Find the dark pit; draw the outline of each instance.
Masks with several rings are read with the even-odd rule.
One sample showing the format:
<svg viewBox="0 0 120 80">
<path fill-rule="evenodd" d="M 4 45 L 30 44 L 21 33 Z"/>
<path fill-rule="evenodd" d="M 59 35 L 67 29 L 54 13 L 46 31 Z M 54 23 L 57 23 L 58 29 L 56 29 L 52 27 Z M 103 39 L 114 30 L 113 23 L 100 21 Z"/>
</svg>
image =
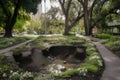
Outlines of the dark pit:
<svg viewBox="0 0 120 80">
<path fill-rule="evenodd" d="M 24 52 L 19 53 L 21 54 L 13 54 L 15 60 L 18 64 L 18 66 L 24 69 L 24 70 L 36 72 L 47 73 L 45 74 L 50 73 L 58 73 L 63 72 L 69 69 L 71 69 L 78 68 L 83 61 L 86 57 L 87 56 L 86 53 L 86 47 L 82 46 L 75 46 L 77 45 L 71 46 L 62 45 L 60 46 L 53 46 L 49 48 L 45 48 L 45 49 L 37 47 L 31 49 L 28 53 L 30 52 L 30 54 L 26 56 L 22 56 L 26 53 Z"/>
</svg>

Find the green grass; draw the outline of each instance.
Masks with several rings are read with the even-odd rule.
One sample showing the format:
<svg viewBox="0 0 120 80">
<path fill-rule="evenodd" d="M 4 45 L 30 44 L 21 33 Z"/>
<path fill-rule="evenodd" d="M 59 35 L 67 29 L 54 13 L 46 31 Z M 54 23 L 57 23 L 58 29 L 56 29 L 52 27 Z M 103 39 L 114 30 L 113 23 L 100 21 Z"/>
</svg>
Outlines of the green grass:
<svg viewBox="0 0 120 80">
<path fill-rule="evenodd" d="M 10 38 L 6 38 L 0 37 L 0 49 L 6 48 L 17 44 L 23 42 L 24 42 L 31 39 L 36 38 L 32 36 L 15 36 L 17 37 Z"/>
<path fill-rule="evenodd" d="M 120 57 L 120 50 L 119 52 L 120 48 L 120 36 L 116 36 L 109 34 L 97 34 L 95 35 L 94 36 L 94 37 L 99 38 L 101 43 L 105 45 L 106 47 L 112 51 L 114 52 L 112 53 L 114 53 L 118 56 Z"/>
<path fill-rule="evenodd" d="M 74 43 L 80 42 L 84 42 L 84 40 L 83 39 L 72 36 L 48 36 L 50 37 L 46 36 L 48 37 L 44 36 L 40 36 L 39 38 L 38 36 L 38 39 L 32 42 L 32 45 L 35 46 L 42 46 L 46 43 L 49 45 L 70 45 Z"/>
</svg>

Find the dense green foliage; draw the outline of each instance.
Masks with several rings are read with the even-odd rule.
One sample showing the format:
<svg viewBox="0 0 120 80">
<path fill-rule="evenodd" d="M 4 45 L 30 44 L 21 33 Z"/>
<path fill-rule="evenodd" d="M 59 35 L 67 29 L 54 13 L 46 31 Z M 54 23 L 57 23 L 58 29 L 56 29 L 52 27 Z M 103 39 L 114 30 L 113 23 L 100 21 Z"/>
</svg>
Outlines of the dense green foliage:
<svg viewBox="0 0 120 80">
<path fill-rule="evenodd" d="M 104 46 L 107 46 L 110 50 L 114 51 L 112 52 L 114 53 L 119 56 L 120 56 L 120 37 L 118 36 L 116 36 L 108 34 L 97 34 L 95 35 L 94 36 L 94 37 L 99 38 L 101 42 L 102 43 L 106 45 Z"/>
<path fill-rule="evenodd" d="M 12 46 L 22 42 L 24 42 L 30 39 L 32 39 L 32 37 L 20 37 L 8 38 L 4 38 L 0 37 L 0 49 Z"/>
<path fill-rule="evenodd" d="M 37 11 L 37 6 L 41 0 L 23 0 L 25 1 L 21 0 L 14 0 L 16 1 L 12 0 L 1 0 L 0 3 L 0 10 L 1 14 L 0 15 L 2 14 L 4 16 L 0 16 L 2 17 L 2 23 L 0 22 L 2 24 L 2 28 L 3 26 L 5 31 L 4 37 L 12 37 L 12 32 L 14 28 L 13 29 L 14 25 L 16 26 L 19 27 L 20 25 L 20 27 L 24 25 L 24 22 L 27 18 L 28 20 L 29 15 L 25 15 L 28 13 L 33 12 L 34 15 Z M 15 25 L 16 21 L 17 23 L 16 25 Z M 17 22 L 19 21 L 21 21 L 21 22 Z"/>
</svg>

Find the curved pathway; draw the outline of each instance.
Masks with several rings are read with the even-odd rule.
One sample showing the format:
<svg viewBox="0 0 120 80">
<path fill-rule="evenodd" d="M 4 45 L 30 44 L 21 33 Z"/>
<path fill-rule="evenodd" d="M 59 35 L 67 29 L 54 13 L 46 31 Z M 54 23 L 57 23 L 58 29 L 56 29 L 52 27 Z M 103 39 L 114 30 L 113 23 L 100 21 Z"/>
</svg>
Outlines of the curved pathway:
<svg viewBox="0 0 120 80">
<path fill-rule="evenodd" d="M 115 55 L 103 45 L 98 41 L 98 39 L 90 37 L 88 37 L 80 35 L 75 35 L 78 37 L 83 38 L 87 40 L 91 40 L 96 46 L 99 52 L 104 60 L 105 65 L 105 69 L 102 76 L 101 80 L 120 80 L 120 58 L 119 57 Z"/>
<path fill-rule="evenodd" d="M 93 42 L 96 46 L 98 50 L 103 58 L 105 63 L 105 67 L 106 67 L 104 72 L 103 73 L 101 80 L 120 80 L 120 58 L 119 58 L 115 55 L 103 45 L 101 43 L 97 42 Z"/>
<path fill-rule="evenodd" d="M 15 48 L 17 48 L 30 42 L 34 40 L 34 39 L 30 40 L 29 40 L 18 44 L 4 49 L 0 49 L 0 53 L 6 53 Z"/>
</svg>

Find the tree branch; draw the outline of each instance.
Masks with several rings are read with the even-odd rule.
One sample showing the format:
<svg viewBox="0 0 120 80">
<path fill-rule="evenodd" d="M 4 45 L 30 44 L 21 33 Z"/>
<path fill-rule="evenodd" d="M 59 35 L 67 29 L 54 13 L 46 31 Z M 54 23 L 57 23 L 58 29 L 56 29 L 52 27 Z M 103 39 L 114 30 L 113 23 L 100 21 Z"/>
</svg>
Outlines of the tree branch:
<svg viewBox="0 0 120 80">
<path fill-rule="evenodd" d="M 72 0 L 69 0 L 67 6 L 66 12 L 70 12 L 69 11 L 71 4 Z"/>
<path fill-rule="evenodd" d="M 12 15 L 8 9 L 7 9 L 2 1 L 3 0 L 0 0 L 0 4 L 3 11 L 6 15 L 7 16 L 11 16 Z"/>
<path fill-rule="evenodd" d="M 76 19 L 73 21 L 69 27 L 70 28 L 71 28 L 76 25 L 79 20 L 85 15 L 83 14 L 79 15 L 78 15 Z"/>
<path fill-rule="evenodd" d="M 83 6 L 84 4 L 83 0 L 78 0 L 78 2 L 80 2 Z"/>
<path fill-rule="evenodd" d="M 92 26 L 94 26 L 99 22 L 104 19 L 105 19 L 106 16 L 110 14 L 112 14 L 115 9 L 119 9 L 120 5 L 116 6 L 115 7 L 110 9 L 110 10 L 105 13 L 101 14 L 101 17 L 94 22 Z"/>
<path fill-rule="evenodd" d="M 63 0 L 63 3 L 62 0 L 59 0 L 60 5 L 62 9 L 64 15 L 66 12 L 64 5 L 65 1 L 66 0 Z"/>
</svg>

